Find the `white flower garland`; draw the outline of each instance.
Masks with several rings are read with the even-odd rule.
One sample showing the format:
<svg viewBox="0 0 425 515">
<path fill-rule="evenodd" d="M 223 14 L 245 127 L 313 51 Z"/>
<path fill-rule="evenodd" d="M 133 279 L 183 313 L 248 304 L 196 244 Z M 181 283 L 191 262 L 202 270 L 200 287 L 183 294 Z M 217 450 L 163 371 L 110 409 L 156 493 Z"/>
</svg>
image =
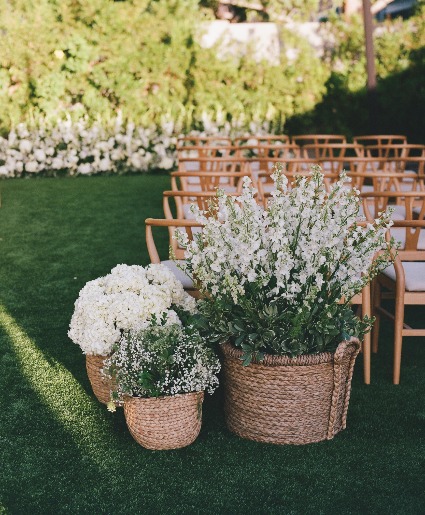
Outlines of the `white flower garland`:
<svg viewBox="0 0 425 515">
<path fill-rule="evenodd" d="M 97 122 L 92 124 L 85 118 L 74 121 L 69 117 L 57 121 L 55 126 L 41 119 L 37 128 L 30 128 L 24 124 L 20 124 L 10 132 L 7 138 L 0 137 L 0 177 L 18 177 L 22 175 L 45 173 L 54 174 L 63 173 L 71 175 L 89 175 L 106 172 L 121 173 L 132 171 L 171 170 L 177 163 L 176 146 L 178 136 L 181 132 L 174 122 L 164 118 L 159 126 L 142 127 L 130 122 L 124 124 L 120 115 L 107 126 Z M 242 124 L 237 120 L 230 124 L 219 117 L 215 120 L 205 113 L 202 118 L 203 131 L 192 131 L 190 135 L 197 136 L 218 135 L 228 135 L 232 132 L 239 135 L 249 136 L 242 131 Z M 268 133 L 269 123 L 258 124 L 251 122 L 248 132 L 258 135 Z"/>
</svg>

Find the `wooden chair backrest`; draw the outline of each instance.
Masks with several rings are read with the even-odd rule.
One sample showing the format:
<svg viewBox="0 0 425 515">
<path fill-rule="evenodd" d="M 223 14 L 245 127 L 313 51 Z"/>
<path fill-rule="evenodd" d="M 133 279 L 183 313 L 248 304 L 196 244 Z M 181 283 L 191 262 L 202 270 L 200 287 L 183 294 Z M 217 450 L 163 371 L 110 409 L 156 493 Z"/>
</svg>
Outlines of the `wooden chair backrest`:
<svg viewBox="0 0 425 515">
<path fill-rule="evenodd" d="M 364 157 L 364 148 L 362 145 L 345 143 L 331 143 L 327 144 L 306 144 L 302 146 L 302 157 L 311 158 L 322 160 L 334 158 L 355 157 Z"/>
<path fill-rule="evenodd" d="M 424 157 L 425 155 L 425 145 L 413 144 L 381 144 L 379 145 L 371 145 L 365 146 L 367 156 L 372 158 L 374 157 L 397 158 Z"/>
<path fill-rule="evenodd" d="M 232 147 L 230 146 L 217 146 L 198 145 L 194 146 L 189 146 L 177 147 L 177 157 L 178 169 L 183 171 L 186 169 L 184 164 L 190 162 L 192 167 L 196 165 L 199 170 L 203 167 L 204 160 L 220 158 L 226 158 L 230 156 Z"/>
<path fill-rule="evenodd" d="M 244 145 L 255 145 L 255 146 L 275 144 L 289 144 L 290 140 L 289 136 L 285 135 L 251 135 L 247 136 L 234 138 L 233 142 L 235 146 Z"/>
<path fill-rule="evenodd" d="M 425 250 L 418 249 L 418 245 L 420 234 L 425 228 L 425 219 L 419 220 L 397 220 L 393 222 L 392 228 L 388 231 L 387 240 L 390 238 L 392 229 L 405 229 L 405 245 L 403 249 L 397 249 L 396 255 L 394 264 L 398 263 L 402 268 L 402 261 L 425 261 Z"/>
<path fill-rule="evenodd" d="M 249 170 L 249 162 L 245 158 L 237 156 L 231 155 L 229 156 L 210 156 L 188 157 L 179 158 L 178 163 L 178 170 L 176 171 L 193 173 L 200 172 L 209 172 L 216 173 L 227 172 L 232 173 Z"/>
<path fill-rule="evenodd" d="M 203 172 L 171 172 L 171 189 L 174 191 L 200 191 L 209 192 L 214 191 L 218 188 L 225 188 L 228 186 L 232 188 L 236 188 L 236 191 L 241 191 L 243 177 L 250 176 L 249 169 L 247 174 L 243 171 L 237 172 L 229 172 L 225 171 L 217 172 L 213 171 Z"/>
<path fill-rule="evenodd" d="M 397 205 L 404 205 L 404 217 L 406 222 L 421 220 L 425 219 L 425 191 L 410 191 L 406 192 L 396 191 L 374 191 L 372 192 L 363 192 L 359 194 L 362 201 L 364 213 L 366 220 L 373 221 L 377 213 L 386 211 L 388 207 L 391 207 L 390 200 Z M 370 210 L 373 205 L 373 212 Z"/>
<path fill-rule="evenodd" d="M 272 173 L 263 173 L 259 174 L 257 183 L 258 195 L 258 201 L 263 203 L 264 208 L 267 208 L 268 200 L 271 196 L 270 191 L 266 191 L 265 188 L 268 185 L 273 185 Z M 339 179 L 339 174 L 324 172 L 324 180 L 325 190 L 329 192 L 331 187 L 333 183 Z M 287 177 L 288 181 L 288 189 L 291 189 L 291 185 L 298 176 L 310 177 L 310 172 L 285 172 L 285 176 Z"/>
<path fill-rule="evenodd" d="M 300 157 L 300 148 L 299 146 L 291 144 L 271 145 L 242 145 L 235 148 L 234 157 L 239 157 L 251 161 L 251 162 L 270 157 L 275 158 L 282 158 Z"/>
<path fill-rule="evenodd" d="M 425 191 L 424 176 L 414 173 L 399 173 L 376 171 L 378 172 L 361 173 L 363 172 L 350 172 L 346 175 L 351 179 L 352 186 L 361 191 L 363 191 L 363 186 L 373 186 L 373 192 L 388 192 Z"/>
<path fill-rule="evenodd" d="M 320 144 L 341 143 L 347 143 L 346 136 L 339 134 L 312 134 L 310 135 L 305 134 L 301 135 L 291 136 L 291 142 L 300 146 L 303 146 L 307 144 L 311 144 L 316 145 Z"/>
<path fill-rule="evenodd" d="M 403 135 L 361 135 L 353 138 L 353 143 L 358 144 L 365 145 L 363 146 L 378 145 L 403 144 L 407 144 L 407 137 Z"/>
<path fill-rule="evenodd" d="M 170 204 L 170 199 L 173 198 L 176 208 L 176 219 L 186 219 L 184 210 L 184 206 L 189 206 L 192 204 L 196 204 L 201 211 L 209 211 L 210 207 L 216 203 L 217 199 L 217 191 L 204 191 L 200 192 L 182 191 L 163 191 L 163 202 L 164 214 L 166 219 L 173 219 L 175 218 L 172 212 Z M 227 196 L 236 196 L 240 193 L 228 193 Z"/>
<path fill-rule="evenodd" d="M 193 240 L 193 233 L 192 229 L 196 227 L 202 228 L 202 224 L 199 223 L 192 220 L 181 220 L 175 219 L 171 220 L 167 219 L 155 219 L 149 218 L 145 220 L 146 232 L 146 243 L 151 263 L 160 263 L 161 261 L 153 234 L 153 227 L 165 227 L 168 229 L 169 237 L 169 247 L 176 258 L 177 259 L 184 259 L 184 250 L 179 247 L 175 238 L 174 237 L 177 229 L 186 230 L 189 240 Z"/>
</svg>

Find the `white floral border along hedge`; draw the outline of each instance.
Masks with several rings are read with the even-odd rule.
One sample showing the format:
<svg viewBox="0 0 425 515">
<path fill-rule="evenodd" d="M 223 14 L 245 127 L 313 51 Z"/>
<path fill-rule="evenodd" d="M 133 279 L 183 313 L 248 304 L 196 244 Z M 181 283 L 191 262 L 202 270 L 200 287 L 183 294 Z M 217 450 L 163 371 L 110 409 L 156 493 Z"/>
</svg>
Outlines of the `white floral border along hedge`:
<svg viewBox="0 0 425 515">
<path fill-rule="evenodd" d="M 131 122 L 123 123 L 122 118 L 118 117 L 107 125 L 96 122 L 90 124 L 86 118 L 72 122 L 70 117 L 57 121 L 54 125 L 42 120 L 35 129 L 21 123 L 10 132 L 7 138 L 0 138 L 0 177 L 15 177 L 39 174 L 52 175 L 89 175 L 108 172 L 116 173 L 143 172 L 154 170 L 171 170 L 176 164 L 176 145 L 179 133 L 173 122 L 165 118 L 159 126 L 141 127 Z M 241 130 L 241 121 L 232 124 L 211 120 L 206 114 L 202 119 L 202 131 L 192 131 L 190 135 L 239 135 L 248 133 Z M 251 123 L 249 127 L 250 134 L 267 134 L 269 128 L 267 122 L 261 124 Z"/>
</svg>

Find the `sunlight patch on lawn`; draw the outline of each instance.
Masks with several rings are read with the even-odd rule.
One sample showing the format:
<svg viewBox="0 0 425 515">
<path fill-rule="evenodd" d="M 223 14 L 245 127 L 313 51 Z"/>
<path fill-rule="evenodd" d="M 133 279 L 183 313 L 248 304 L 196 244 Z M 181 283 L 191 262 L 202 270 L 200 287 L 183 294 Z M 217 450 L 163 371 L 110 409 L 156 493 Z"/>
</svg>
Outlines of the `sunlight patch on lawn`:
<svg viewBox="0 0 425 515">
<path fill-rule="evenodd" d="M 67 369 L 59 363 L 48 360 L 28 335 L 8 312 L 5 307 L 0 304 L 0 325 L 8 336 L 24 376 L 38 396 L 54 417 L 69 434 L 76 446 L 100 468 L 104 468 L 105 457 L 110 455 L 114 444 L 112 435 L 99 410 L 100 406 L 96 400 L 90 398 L 79 383 Z"/>
</svg>

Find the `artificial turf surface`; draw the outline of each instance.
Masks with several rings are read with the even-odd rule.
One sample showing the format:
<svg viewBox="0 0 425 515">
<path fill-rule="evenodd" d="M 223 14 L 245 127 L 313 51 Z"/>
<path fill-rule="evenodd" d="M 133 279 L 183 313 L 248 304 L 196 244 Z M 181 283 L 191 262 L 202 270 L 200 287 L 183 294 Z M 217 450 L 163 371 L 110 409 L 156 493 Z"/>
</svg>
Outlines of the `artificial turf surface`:
<svg viewBox="0 0 425 515">
<path fill-rule="evenodd" d="M 373 356 L 371 386 L 362 384 L 362 357 L 357 360 L 346 430 L 337 435 L 334 440 L 305 446 L 277 446 L 242 440 L 225 429 L 221 389 L 205 400 L 202 432 L 193 445 L 176 451 L 148 451 L 137 444 L 127 431 L 122 410 L 112 414 L 94 398 L 85 371 L 85 360 L 79 348 L 67 338 L 68 325 L 79 290 L 87 281 L 108 273 L 116 263 L 148 264 L 143 221 L 147 216 L 162 217 L 161 192 L 170 186 L 166 175 L 15 180 L 1 182 L 0 240 L 0 513 L 88 513 L 92 514 L 231 513 L 297 514 L 320 513 L 425 513 L 425 338 L 406 338 L 403 351 L 401 386 L 391 385 L 392 333 L 391 324 L 383 322 L 378 356 Z M 424 322 L 424 312 L 417 308 L 413 314 L 416 323 Z M 161 247 L 166 252 L 167 242 L 164 234 Z"/>
</svg>

